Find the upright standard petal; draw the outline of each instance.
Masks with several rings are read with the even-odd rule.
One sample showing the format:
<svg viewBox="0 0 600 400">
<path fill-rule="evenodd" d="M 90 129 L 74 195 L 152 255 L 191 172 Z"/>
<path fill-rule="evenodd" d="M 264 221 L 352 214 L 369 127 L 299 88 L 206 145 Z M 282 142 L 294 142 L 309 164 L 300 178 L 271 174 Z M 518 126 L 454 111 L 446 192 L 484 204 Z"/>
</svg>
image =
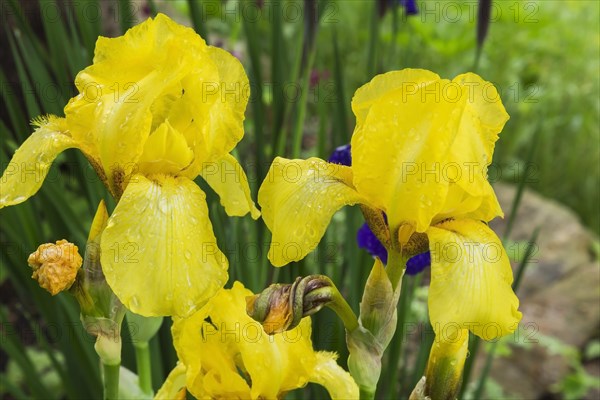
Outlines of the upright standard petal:
<svg viewBox="0 0 600 400">
<path fill-rule="evenodd" d="M 86 143 L 94 143 L 107 176 L 108 185 L 117 198 L 121 195 L 131 174 L 137 173 L 137 163 L 149 134 L 163 122 L 167 115 L 168 99 L 174 98 L 173 91 L 181 93 L 181 80 L 193 73 L 203 75 L 207 73 L 207 79 L 214 80 L 217 69 L 212 65 L 213 74 L 202 65 L 210 64 L 206 43 L 191 29 L 177 24 L 164 15 L 160 14 L 154 19 L 150 19 L 130 29 L 123 36 L 111 39 L 100 37 L 96 44 L 94 63 L 79 73 L 75 82 L 80 94 L 70 101 L 65 110 L 74 138 Z"/>
<path fill-rule="evenodd" d="M 189 143 L 193 145 L 195 156 L 194 163 L 183 173 L 192 179 L 196 177 L 201 171 L 204 163 L 208 162 L 217 161 L 230 152 L 242 138 L 244 133 L 243 122 L 245 118 L 245 111 L 250 94 L 249 82 L 242 65 L 239 60 L 224 50 L 209 45 L 207 52 L 207 59 L 206 64 L 210 64 L 215 70 L 214 74 L 195 74 L 189 77 L 184 81 L 188 105 L 181 110 L 173 108 L 173 119 L 185 119 L 185 115 L 189 115 L 194 123 L 192 129 L 187 129 L 185 133 Z"/>
<path fill-rule="evenodd" d="M 39 121 L 39 126 L 33 133 L 16 151 L 3 174 L 0 180 L 0 208 L 21 203 L 33 195 L 38 191 L 47 175 L 53 161 L 65 149 L 77 147 L 77 143 L 72 138 L 66 134 L 67 129 L 64 118 L 50 117 Z"/>
<path fill-rule="evenodd" d="M 220 196 L 220 201 L 229 216 L 243 216 L 250 212 L 253 219 L 257 219 L 260 215 L 260 211 L 256 208 L 251 196 L 247 178 L 243 169 L 236 159 L 231 154 L 227 154 L 216 161 L 203 163 L 201 175 L 211 187 Z"/>
<path fill-rule="evenodd" d="M 352 171 L 350 167 L 329 163 L 317 158 L 312 158 L 305 160 L 277 158 L 273 162 L 267 175 L 259 190 L 258 199 L 264 221 L 272 233 L 272 238 L 268 256 L 273 265 L 282 266 L 290 262 L 300 260 L 316 247 L 323 235 L 334 213 L 345 205 L 351 205 L 363 202 L 363 198 L 358 194 L 352 185 Z"/>
<path fill-rule="evenodd" d="M 102 267 L 108 283 L 124 305 L 135 313 L 146 316 L 172 315 L 187 316 L 205 304 L 227 281 L 227 259 L 218 248 L 209 218 L 204 193 L 191 181 L 184 177 L 156 176 L 152 181 L 141 175 L 134 175 L 110 219 L 101 239 Z"/>
<path fill-rule="evenodd" d="M 391 75 L 397 80 L 391 86 L 399 89 L 386 91 L 381 77 L 376 77 L 373 82 L 360 89 L 353 102 L 353 109 L 357 116 L 357 126 L 352 138 L 352 156 L 355 188 L 378 208 L 386 212 L 391 231 L 395 231 L 403 224 L 410 224 L 417 232 L 424 232 L 445 203 L 449 183 L 443 179 L 443 169 L 460 121 L 460 112 L 453 102 L 445 100 L 446 91 L 458 90 L 449 88 L 449 80 L 433 80 L 437 76 L 428 71 L 404 70 Z"/>
<path fill-rule="evenodd" d="M 355 93 L 352 99 L 352 109 L 357 119 L 357 125 L 364 123 L 370 109 L 379 99 L 392 92 L 406 93 L 415 94 L 419 89 L 420 85 L 439 81 L 440 77 L 431 71 L 419 69 L 406 69 L 399 71 L 393 71 L 375 76 L 372 80 L 358 89 Z"/>
<path fill-rule="evenodd" d="M 431 282 L 429 292 L 429 308 L 430 320 L 438 337 L 443 340 L 445 335 L 458 329 L 468 329 L 485 340 L 490 340 L 509 334 L 515 330 L 522 316 L 518 310 L 519 302 L 511 287 L 513 277 L 510 263 L 502 244 L 493 231 L 484 223 L 469 219 L 460 219 L 441 222 L 427 231 L 431 255 Z"/>
<path fill-rule="evenodd" d="M 468 193 L 473 196 L 483 196 L 489 191 L 487 177 L 487 168 L 492 161 L 494 147 L 500 133 L 509 117 L 501 101 L 500 96 L 493 84 L 472 73 L 456 76 L 449 87 L 453 86 L 459 89 L 455 99 L 450 97 L 451 91 L 446 95 L 448 101 L 455 101 L 457 108 L 461 110 L 461 117 L 458 131 L 451 148 L 451 154 L 446 167 L 446 179 L 456 183 Z"/>
</svg>

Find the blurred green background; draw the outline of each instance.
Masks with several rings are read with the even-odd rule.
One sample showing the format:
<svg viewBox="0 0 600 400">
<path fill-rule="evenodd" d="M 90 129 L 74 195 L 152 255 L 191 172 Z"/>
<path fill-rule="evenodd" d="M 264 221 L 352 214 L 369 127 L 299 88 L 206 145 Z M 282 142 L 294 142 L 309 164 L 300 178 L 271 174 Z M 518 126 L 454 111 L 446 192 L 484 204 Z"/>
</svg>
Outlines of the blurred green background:
<svg viewBox="0 0 600 400">
<path fill-rule="evenodd" d="M 399 1 L 130 1 L 31 1 L 1 0 L 0 79 L 0 161 L 3 171 L 14 151 L 32 131 L 28 121 L 43 113 L 59 114 L 75 91 L 73 84 L 75 74 L 91 63 L 96 36 L 115 36 L 158 11 L 195 28 L 210 44 L 225 48 L 241 59 L 252 82 L 252 98 L 247 110 L 246 135 L 235 151 L 250 178 L 254 198 L 272 159 L 277 155 L 293 158 L 315 156 L 326 159 L 335 147 L 349 142 L 355 123 L 349 104 L 354 91 L 378 73 L 408 67 L 429 69 L 446 78 L 471 70 L 495 84 L 511 117 L 497 143 L 490 180 L 522 184 L 571 208 L 592 232 L 600 233 L 600 112 L 599 87 L 600 9 L 597 1 L 497 1 L 492 4 L 489 31 L 477 61 L 477 32 L 479 1 L 418 1 L 419 14 L 408 17 Z M 101 384 L 93 342 L 80 325 L 77 304 L 67 293 L 52 298 L 33 281 L 25 259 L 39 244 L 65 238 L 84 248 L 89 226 L 99 200 L 105 198 L 111 212 L 114 204 L 86 161 L 77 151 L 68 151 L 57 159 L 41 191 L 26 203 L 0 211 L 1 285 L 0 394 L 5 398 L 100 398 Z M 211 216 L 219 244 L 231 261 L 230 276 L 257 292 L 272 282 L 291 282 L 296 276 L 318 272 L 330 275 L 356 310 L 372 262 L 370 256 L 355 245 L 355 233 L 364 220 L 358 209 L 348 208 L 337 214 L 318 250 L 301 262 L 277 270 L 265 260 L 269 234 L 261 220 L 226 217 L 215 194 L 202 182 L 198 182 L 208 194 Z M 425 341 L 409 362 L 401 362 L 401 330 L 387 353 L 378 397 L 394 398 L 408 393 L 422 373 L 429 346 Z M 177 360 L 170 339 L 170 323 L 166 319 L 158 335 L 151 341 L 154 385 L 158 387 Z M 344 365 L 346 356 L 342 326 L 327 309 L 314 318 L 316 348 L 337 350 Z M 418 278 L 406 279 L 401 307 L 410 312 L 409 321 L 426 323 L 426 296 Z M 135 372 L 134 352 L 125 331 L 123 364 Z M 310 387 L 307 391 L 292 393 L 289 397 L 312 398 L 324 395 L 320 388 Z"/>
</svg>

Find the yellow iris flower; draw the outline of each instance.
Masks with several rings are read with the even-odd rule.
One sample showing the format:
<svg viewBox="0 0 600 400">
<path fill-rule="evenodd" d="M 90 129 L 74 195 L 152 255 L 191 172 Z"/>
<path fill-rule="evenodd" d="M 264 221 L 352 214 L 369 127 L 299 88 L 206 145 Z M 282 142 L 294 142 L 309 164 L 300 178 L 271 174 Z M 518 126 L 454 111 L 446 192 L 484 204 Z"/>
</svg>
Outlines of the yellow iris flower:
<svg viewBox="0 0 600 400">
<path fill-rule="evenodd" d="M 65 118 L 43 117 L 35 121 L 38 127 L 16 152 L 2 178 L 0 208 L 23 202 L 38 191 L 54 159 L 67 148 L 78 148 L 83 152 L 118 203 L 102 236 L 102 266 L 108 283 L 125 306 L 140 315 L 188 315 L 204 304 L 227 280 L 228 261 L 217 247 L 203 191 L 192 181 L 199 175 L 217 192 L 228 215 L 242 216 L 249 212 L 256 219 L 259 213 L 251 199 L 247 179 L 242 169 L 230 152 L 242 138 L 244 114 L 248 99 L 248 79 L 239 61 L 224 50 L 207 45 L 192 29 L 179 25 L 161 13 L 126 32 L 123 37 L 97 39 L 93 64 L 77 74 L 75 83 L 80 93 L 65 106 Z"/>
<path fill-rule="evenodd" d="M 392 246 L 397 249 L 407 244 L 414 233 L 426 234 L 432 259 L 432 274 L 429 298 L 430 318 L 436 332 L 442 333 L 446 327 L 465 328 L 486 339 L 503 335 L 513 331 L 521 317 L 518 300 L 511 288 L 513 278 L 510 264 L 501 242 L 485 222 L 503 215 L 493 190 L 487 179 L 487 168 L 491 161 L 496 140 L 508 117 L 494 86 L 471 72 L 448 81 L 427 70 L 406 69 L 379 75 L 356 91 L 351 105 L 357 122 L 352 138 L 352 167 L 332 164 L 317 158 L 303 160 L 275 159 L 260 189 L 258 198 L 264 220 L 273 235 L 268 257 L 276 267 L 301 259 L 316 247 L 334 213 L 343 206 L 359 203 L 386 215 Z"/>
<path fill-rule="evenodd" d="M 174 341 L 180 363 L 173 371 L 157 395 L 157 399 L 171 399 L 181 395 L 184 385 L 196 398 L 229 399 L 280 399 L 286 392 L 303 387 L 310 381 L 324 386 L 333 399 L 357 399 L 359 394 L 357 386 L 352 377 L 337 364 L 335 353 L 313 351 L 311 340 L 311 318 L 304 318 L 299 326 L 285 333 L 272 336 L 266 334 L 261 325 L 246 314 L 246 297 L 254 295 L 239 282 L 235 282 L 232 289 L 222 289 L 200 310 L 188 318 L 175 318 L 172 330 Z"/>
</svg>

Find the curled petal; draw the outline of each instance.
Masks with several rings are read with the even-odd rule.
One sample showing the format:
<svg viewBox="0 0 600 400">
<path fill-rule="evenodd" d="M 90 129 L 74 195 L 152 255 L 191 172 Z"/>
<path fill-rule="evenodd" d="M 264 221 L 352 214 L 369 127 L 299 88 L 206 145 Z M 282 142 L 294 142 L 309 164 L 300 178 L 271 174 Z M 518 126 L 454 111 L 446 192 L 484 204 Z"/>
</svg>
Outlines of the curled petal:
<svg viewBox="0 0 600 400">
<path fill-rule="evenodd" d="M 326 388 L 332 399 L 359 399 L 359 389 L 357 385 L 350 374 L 338 365 L 336 361 L 338 355 L 328 352 L 321 351 L 316 353 L 317 360 L 315 368 L 308 381 L 316 383 Z"/>
<path fill-rule="evenodd" d="M 358 194 L 352 185 L 352 171 L 350 167 L 329 163 L 317 158 L 311 158 L 307 160 L 293 160 L 276 157 L 259 191 L 258 200 L 261 206 L 263 219 L 272 233 L 272 240 L 268 256 L 274 266 L 280 266 L 303 258 L 316 247 L 323 235 L 334 213 L 345 205 L 351 205 L 363 202 L 363 198 Z"/>
<path fill-rule="evenodd" d="M 108 283 L 124 305 L 137 314 L 148 316 L 170 315 L 187 316 L 199 308 L 223 286 L 227 279 L 227 260 L 217 246 L 210 221 L 204 193 L 191 180 L 157 175 L 153 181 L 139 175 L 134 175 L 111 217 L 101 239 L 101 257 L 102 267 Z"/>
<path fill-rule="evenodd" d="M 222 289 L 200 311 L 185 319 L 176 318 L 173 327 L 174 345 L 180 359 L 187 367 L 187 386 L 191 393 L 198 398 L 279 398 L 286 392 L 305 386 L 313 374 L 316 363 L 316 358 L 311 341 L 311 318 L 305 318 L 294 330 L 273 336 L 268 336 L 259 323 L 251 319 L 245 312 L 246 298 L 254 294 L 236 281 L 231 289 Z"/>
<path fill-rule="evenodd" d="M 208 148 L 216 152 L 228 153 L 243 136 L 243 124 L 245 111 L 250 94 L 248 78 L 240 61 L 228 52 L 218 47 L 208 46 L 208 53 L 218 70 L 219 78 L 217 85 L 218 92 L 214 94 L 215 100 L 215 106 L 211 109 L 210 118 L 210 129 L 206 132 Z"/>
<path fill-rule="evenodd" d="M 243 124 L 245 117 L 245 111 L 250 94 L 250 88 L 248 79 L 243 67 L 239 60 L 224 50 L 216 47 L 208 46 L 207 54 L 210 59 L 206 62 L 213 68 L 208 72 L 196 73 L 186 78 L 183 83 L 186 88 L 185 94 L 186 102 L 180 107 L 173 107 L 170 119 L 179 121 L 179 125 L 191 124 L 186 128 L 180 128 L 193 148 L 195 155 L 194 161 L 188 169 L 184 171 L 184 175 L 192 179 L 201 173 L 205 163 L 214 161 L 218 162 L 229 153 L 242 138 L 244 133 Z"/>
<path fill-rule="evenodd" d="M 430 228 L 427 232 L 431 254 L 431 282 L 429 292 L 429 312 L 431 322 L 437 335 L 443 339 L 447 332 L 459 329 L 468 329 L 478 336 L 486 340 L 494 339 L 508 334 L 514 331 L 523 314 L 518 311 L 519 301 L 511 287 L 513 277 L 510 263 L 502 244 L 493 231 L 485 224 L 476 220 L 462 219 L 442 222 Z"/>
<path fill-rule="evenodd" d="M 66 134 L 67 129 L 64 118 L 50 117 L 40 121 L 40 125 L 34 132 L 16 151 L 3 174 L 0 181 L 0 208 L 21 203 L 36 193 L 40 188 L 55 158 L 65 149 L 77 147 L 76 142 Z"/>
<path fill-rule="evenodd" d="M 227 154 L 215 162 L 207 162 L 203 164 L 201 175 L 211 187 L 220 196 L 220 201 L 228 215 L 233 216 L 243 216 L 250 212 L 253 219 L 257 219 L 260 215 L 260 211 L 256 208 L 251 196 L 247 178 L 245 173 L 238 161 L 231 154 Z"/>
<path fill-rule="evenodd" d="M 446 178 L 456 183 L 472 196 L 484 196 L 489 192 L 487 178 L 487 168 L 492 161 L 494 147 L 500 133 L 509 117 L 501 101 L 499 93 L 494 86 L 474 73 L 461 74 L 452 80 L 451 86 L 458 88 L 457 106 L 461 107 L 461 117 L 458 131 L 451 148 L 450 160 L 446 168 Z"/>
<path fill-rule="evenodd" d="M 177 363 L 176 367 L 172 370 L 154 398 L 156 400 L 184 400 L 186 397 L 186 369 L 185 365 L 181 363 Z"/>
</svg>

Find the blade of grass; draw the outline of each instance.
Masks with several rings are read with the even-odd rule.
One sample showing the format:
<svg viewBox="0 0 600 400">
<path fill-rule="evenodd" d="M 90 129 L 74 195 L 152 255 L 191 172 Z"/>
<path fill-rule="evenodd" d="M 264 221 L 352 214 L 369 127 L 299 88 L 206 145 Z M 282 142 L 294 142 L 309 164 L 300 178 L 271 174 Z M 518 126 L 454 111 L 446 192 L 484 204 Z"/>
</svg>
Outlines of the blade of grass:
<svg viewBox="0 0 600 400">
<path fill-rule="evenodd" d="M 477 32 L 476 30 L 477 45 L 475 59 L 473 67 L 473 70 L 477 70 L 479 63 L 484 42 L 485 42 L 491 21 L 491 14 L 492 0 L 479 0 L 477 23 Z"/>
<path fill-rule="evenodd" d="M 332 33 L 332 37 L 334 56 L 334 79 L 335 97 L 336 101 L 334 105 L 335 111 L 335 121 L 332 125 L 332 129 L 334 129 L 334 137 L 335 147 L 350 142 L 351 133 L 348 127 L 348 117 L 346 105 L 346 99 L 344 87 L 344 76 L 343 65 L 338 46 L 337 33 L 334 27 Z"/>
<path fill-rule="evenodd" d="M 133 12 L 135 9 L 132 4 L 130 0 L 118 0 L 118 11 L 119 13 L 118 18 L 122 33 L 125 33 L 128 29 L 132 27 L 134 23 L 134 17 Z"/>
<path fill-rule="evenodd" d="M 201 0 L 188 0 L 188 6 L 190 11 L 190 15 L 194 29 L 209 45 L 208 32 L 205 25 L 206 22 L 205 17 L 202 12 L 203 9 Z"/>
</svg>

